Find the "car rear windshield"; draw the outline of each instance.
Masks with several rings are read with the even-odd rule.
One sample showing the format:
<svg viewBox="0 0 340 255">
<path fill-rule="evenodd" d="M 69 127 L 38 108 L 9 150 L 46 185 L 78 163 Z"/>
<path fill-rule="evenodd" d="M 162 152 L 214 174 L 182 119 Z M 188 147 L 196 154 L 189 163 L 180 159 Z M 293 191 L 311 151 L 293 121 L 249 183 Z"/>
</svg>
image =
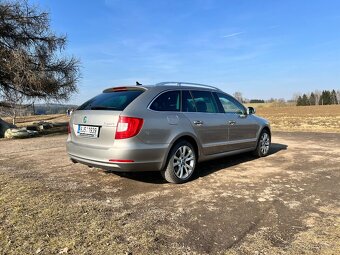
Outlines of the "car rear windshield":
<svg viewBox="0 0 340 255">
<path fill-rule="evenodd" d="M 125 109 L 131 102 L 141 94 L 145 91 L 141 90 L 127 90 L 125 91 L 121 91 L 105 92 L 91 99 L 80 106 L 77 110 L 116 110 L 121 111 Z"/>
</svg>

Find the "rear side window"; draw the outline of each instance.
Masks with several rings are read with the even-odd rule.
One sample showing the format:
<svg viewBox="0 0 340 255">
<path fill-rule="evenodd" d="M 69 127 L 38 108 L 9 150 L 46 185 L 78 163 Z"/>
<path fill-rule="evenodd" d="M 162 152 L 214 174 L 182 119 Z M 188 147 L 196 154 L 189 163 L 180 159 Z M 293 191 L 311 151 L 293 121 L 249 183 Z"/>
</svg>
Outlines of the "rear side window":
<svg viewBox="0 0 340 255">
<path fill-rule="evenodd" d="M 170 91 L 163 93 L 156 98 L 153 102 L 150 107 L 150 109 L 157 111 L 180 111 L 180 92 L 178 91 Z"/>
<path fill-rule="evenodd" d="M 182 111 L 185 112 L 196 112 L 196 108 L 194 100 L 191 95 L 189 91 L 182 91 Z"/>
<path fill-rule="evenodd" d="M 217 105 L 211 92 L 207 91 L 191 91 L 196 106 L 197 112 L 215 113 L 219 113 Z"/>
<path fill-rule="evenodd" d="M 121 111 L 125 109 L 131 102 L 141 94 L 145 91 L 139 90 L 127 90 L 125 91 L 121 91 L 109 92 L 103 93 L 91 99 L 79 107 L 77 110 L 116 110 Z"/>
</svg>

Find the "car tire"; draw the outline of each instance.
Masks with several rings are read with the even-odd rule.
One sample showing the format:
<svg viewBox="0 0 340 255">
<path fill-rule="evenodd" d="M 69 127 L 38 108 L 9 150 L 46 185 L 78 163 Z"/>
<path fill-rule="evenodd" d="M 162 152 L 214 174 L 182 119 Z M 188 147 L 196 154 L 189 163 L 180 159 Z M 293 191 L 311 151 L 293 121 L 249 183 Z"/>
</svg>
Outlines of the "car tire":
<svg viewBox="0 0 340 255">
<path fill-rule="evenodd" d="M 195 150 L 192 145 L 192 144 L 187 141 L 181 141 L 174 145 L 169 154 L 167 164 L 165 170 L 161 172 L 164 179 L 168 182 L 178 184 L 186 182 L 190 179 L 194 172 L 197 160 L 197 156 Z"/>
<path fill-rule="evenodd" d="M 264 157 L 268 155 L 269 153 L 271 142 L 271 136 L 268 130 L 264 129 L 261 133 L 258 140 L 256 149 L 253 152 L 254 155 L 258 157 Z"/>
</svg>

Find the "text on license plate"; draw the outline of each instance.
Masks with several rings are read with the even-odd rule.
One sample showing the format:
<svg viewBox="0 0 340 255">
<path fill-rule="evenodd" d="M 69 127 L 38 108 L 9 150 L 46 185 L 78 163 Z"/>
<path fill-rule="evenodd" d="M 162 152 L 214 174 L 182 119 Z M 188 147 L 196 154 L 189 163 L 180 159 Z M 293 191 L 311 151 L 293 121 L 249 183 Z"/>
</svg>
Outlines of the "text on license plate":
<svg viewBox="0 0 340 255">
<path fill-rule="evenodd" d="M 98 137 L 99 127 L 95 126 L 78 125 L 77 135 L 85 136 L 89 137 L 94 138 Z"/>
</svg>

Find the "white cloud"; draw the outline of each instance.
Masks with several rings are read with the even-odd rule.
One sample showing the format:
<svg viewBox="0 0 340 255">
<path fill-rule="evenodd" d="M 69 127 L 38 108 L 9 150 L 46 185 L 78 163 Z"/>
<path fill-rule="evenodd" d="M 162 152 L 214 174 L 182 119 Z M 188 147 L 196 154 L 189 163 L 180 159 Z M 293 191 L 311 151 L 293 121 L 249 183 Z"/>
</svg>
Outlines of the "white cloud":
<svg viewBox="0 0 340 255">
<path fill-rule="evenodd" d="M 224 35 L 223 38 L 228 38 L 238 36 L 245 33 L 246 32 L 236 32 L 238 33 L 227 34 L 229 35 Z"/>
</svg>

